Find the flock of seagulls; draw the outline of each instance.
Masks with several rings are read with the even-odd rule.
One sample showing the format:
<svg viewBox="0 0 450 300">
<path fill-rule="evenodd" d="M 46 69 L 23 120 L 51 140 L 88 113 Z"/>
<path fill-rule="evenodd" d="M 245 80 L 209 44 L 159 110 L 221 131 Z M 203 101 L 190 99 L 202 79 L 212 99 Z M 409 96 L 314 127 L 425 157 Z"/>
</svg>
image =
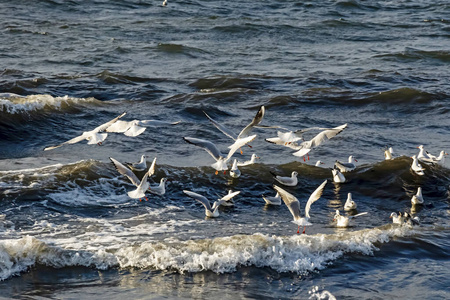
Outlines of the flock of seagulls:
<svg viewBox="0 0 450 300">
<path fill-rule="evenodd" d="M 184 141 L 206 151 L 215 161 L 210 165 L 215 170 L 215 174 L 228 171 L 232 178 L 237 178 L 241 176 L 241 172 L 238 167 L 253 165 L 259 157 L 254 153 L 248 161 L 240 162 L 232 157 L 238 149 L 243 153 L 242 147 L 246 146 L 253 148 L 250 144 L 258 135 L 249 135 L 254 128 L 274 128 L 279 129 L 276 137 L 264 139 L 269 143 L 284 146 L 294 150 L 293 155 L 309 161 L 309 152 L 336 136 L 347 128 L 347 123 L 333 128 L 314 127 L 298 130 L 292 130 L 279 126 L 266 126 L 261 124 L 265 114 L 265 107 L 261 106 L 254 118 L 237 134 L 212 118 L 204 111 L 206 118 L 220 131 L 232 140 L 232 144 L 228 148 L 226 154 L 222 153 L 214 143 L 208 140 L 194 137 L 183 137 Z M 300 203 L 296 197 L 280 186 L 295 187 L 298 183 L 298 171 L 293 171 L 290 176 L 282 176 L 271 171 L 275 183 L 273 187 L 275 196 L 261 195 L 267 205 L 281 205 L 283 201 L 292 215 L 294 223 L 298 226 L 296 233 L 300 233 L 300 227 L 304 227 L 301 233 L 305 233 L 306 227 L 312 225 L 310 214 L 311 205 L 322 196 L 327 180 L 317 187 L 307 200 L 303 215 Z M 44 148 L 45 152 L 65 145 L 87 140 L 89 144 L 96 144 L 101 145 L 109 133 L 122 133 L 131 137 L 136 137 L 143 133 L 147 127 L 171 126 L 181 123 L 155 120 L 136 120 L 126 121 L 118 120 L 127 114 L 123 113 L 114 119 L 61 144 Z M 166 177 L 161 178 L 159 184 L 150 186 L 148 179 L 155 175 L 156 161 L 156 156 L 147 170 L 147 162 L 148 156 L 143 154 L 138 162 L 130 163 L 122 163 L 115 158 L 109 157 L 112 163 L 119 174 L 128 178 L 135 189 L 127 193 L 130 198 L 142 200 L 149 199 L 145 196 L 147 192 L 162 196 L 166 193 L 165 185 L 167 181 Z M 212 203 L 205 197 L 193 191 L 183 190 L 184 194 L 204 205 L 206 217 L 219 217 L 219 206 L 234 206 L 233 198 L 241 191 L 232 191 Z M 420 145 L 418 154 L 412 156 L 411 170 L 419 176 L 423 176 L 425 171 L 421 164 L 442 164 L 448 154 L 444 151 L 440 152 L 439 156 L 433 156 Z M 357 160 L 354 156 L 350 155 L 347 162 L 336 161 L 331 169 L 333 182 L 340 184 L 347 182 L 343 173 L 355 171 Z M 419 223 L 419 218 L 411 216 L 408 212 L 400 213 L 393 212 L 391 216 L 393 224 L 403 224 L 414 225 Z M 337 227 L 349 227 L 350 220 L 369 213 L 365 212 L 351 215 L 341 215 L 337 209 L 333 220 Z M 352 199 L 352 194 L 348 193 L 347 199 L 344 205 L 344 212 L 356 212 L 357 203 Z M 417 193 L 411 197 L 411 204 L 415 206 L 424 204 L 422 188 L 418 187 Z M 386 160 L 393 160 L 395 155 L 392 147 L 385 147 L 384 156 Z M 304 140 L 303 135 L 312 130 L 321 131 L 308 140 Z M 318 159 L 315 166 L 319 167 L 324 163 Z"/>
</svg>

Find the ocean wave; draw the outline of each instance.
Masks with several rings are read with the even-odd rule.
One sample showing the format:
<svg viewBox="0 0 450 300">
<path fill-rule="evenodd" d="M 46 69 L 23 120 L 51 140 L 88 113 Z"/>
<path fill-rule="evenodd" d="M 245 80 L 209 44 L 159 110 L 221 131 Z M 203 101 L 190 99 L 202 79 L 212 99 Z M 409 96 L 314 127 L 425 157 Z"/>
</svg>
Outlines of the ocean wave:
<svg viewBox="0 0 450 300">
<path fill-rule="evenodd" d="M 7 94 L 0 94 L 0 113 L 11 115 L 29 114 L 33 112 L 48 110 L 58 110 L 60 111 L 75 108 L 80 105 L 88 104 L 92 105 L 100 105 L 102 102 L 94 98 L 75 98 L 67 96 L 61 97 L 55 97 L 46 94 L 23 96 L 9 93 Z"/>
<path fill-rule="evenodd" d="M 352 232 L 344 232 L 333 234 L 328 234 L 284 236 L 271 236 L 262 234 L 242 235 L 184 241 L 132 243 L 135 245 L 126 245 L 116 249 L 90 246 L 88 250 L 79 250 L 69 249 L 28 236 L 17 239 L 9 239 L 0 241 L 0 281 L 21 273 L 38 263 L 57 268 L 76 266 L 94 267 L 101 270 L 113 267 L 166 270 L 174 270 L 181 273 L 211 271 L 219 274 L 235 272 L 240 266 L 252 266 L 260 268 L 268 267 L 280 272 L 291 272 L 299 274 L 305 274 L 324 269 L 337 260 L 345 255 L 357 254 L 370 255 L 379 250 L 380 245 L 387 243 L 394 238 L 407 236 L 414 232 L 408 227 L 397 227 L 389 225 L 385 228 L 375 228 Z"/>
</svg>

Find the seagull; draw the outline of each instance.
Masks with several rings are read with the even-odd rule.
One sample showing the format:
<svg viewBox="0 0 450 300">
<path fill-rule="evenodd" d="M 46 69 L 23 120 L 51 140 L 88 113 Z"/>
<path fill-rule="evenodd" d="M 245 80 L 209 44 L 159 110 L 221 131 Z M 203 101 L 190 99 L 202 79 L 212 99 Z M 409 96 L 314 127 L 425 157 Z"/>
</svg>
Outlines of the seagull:
<svg viewBox="0 0 450 300">
<path fill-rule="evenodd" d="M 131 183 L 137 187 L 136 190 L 135 190 L 128 192 L 128 196 L 135 199 L 146 198 L 146 200 L 148 200 L 145 196 L 145 191 L 147 191 L 149 187 L 149 184 L 147 180 L 150 172 L 146 172 L 141 181 L 137 177 L 131 170 L 115 159 L 111 157 L 109 157 L 109 158 L 114 165 L 117 171 L 122 175 L 126 176 L 131 182 Z"/>
<path fill-rule="evenodd" d="M 281 198 L 279 193 L 277 192 L 275 196 L 270 196 L 262 195 L 262 197 L 265 201 L 267 205 L 281 205 Z"/>
<path fill-rule="evenodd" d="M 237 163 L 237 159 L 234 159 L 234 161 L 230 170 L 230 176 L 234 178 L 236 178 L 240 177 L 241 173 L 241 172 L 238 168 Z"/>
<path fill-rule="evenodd" d="M 392 160 L 393 158 L 393 148 L 391 147 L 388 148 L 387 145 L 384 150 L 384 154 L 385 160 Z"/>
<path fill-rule="evenodd" d="M 325 164 L 320 160 L 318 160 L 315 164 L 316 167 L 318 167 L 323 164 Z"/>
<path fill-rule="evenodd" d="M 212 208 L 209 201 L 206 197 L 188 190 L 183 190 L 184 193 L 188 196 L 200 202 L 205 208 L 205 215 L 208 217 L 218 217 L 219 213 L 218 209 L 219 207 L 225 200 L 214 201 Z"/>
<path fill-rule="evenodd" d="M 419 187 L 418 188 L 416 195 L 413 195 L 411 199 L 412 206 L 413 205 L 421 205 L 425 202 L 424 201 L 422 194 L 422 189 L 423 188 Z"/>
<path fill-rule="evenodd" d="M 255 160 L 261 158 L 256 155 L 257 154 L 252 154 L 251 159 L 247 161 L 243 162 L 237 162 L 237 165 L 238 167 L 243 166 L 247 166 L 255 163 Z"/>
<path fill-rule="evenodd" d="M 420 221 L 419 217 L 413 217 L 407 212 L 405 212 L 404 215 L 404 221 L 407 225 L 411 226 L 416 225 L 420 225 Z"/>
<path fill-rule="evenodd" d="M 421 176 L 424 175 L 424 170 L 425 170 L 419 163 L 416 155 L 414 155 L 410 158 L 413 158 L 413 162 L 412 163 L 411 168 L 416 174 Z"/>
<path fill-rule="evenodd" d="M 440 151 L 440 153 L 437 157 L 433 155 L 428 152 L 426 152 L 429 157 L 432 161 L 433 163 L 444 164 L 445 160 L 445 155 L 450 155 L 444 151 Z"/>
<path fill-rule="evenodd" d="M 300 226 L 304 226 L 303 233 L 305 233 L 306 226 L 313 225 L 309 221 L 310 217 L 309 212 L 312 204 L 319 199 L 322 195 L 325 186 L 328 180 L 325 180 L 310 196 L 305 207 L 305 217 L 300 217 L 300 203 L 297 198 L 277 185 L 274 185 L 274 189 L 278 192 L 283 201 L 286 205 L 291 213 L 293 217 L 293 222 L 298 225 L 298 229 L 297 233 L 299 233 Z"/>
<path fill-rule="evenodd" d="M 331 169 L 333 177 L 333 182 L 338 183 L 342 183 L 346 182 L 346 178 L 345 177 L 337 168 L 332 168 L 334 169 Z"/>
<path fill-rule="evenodd" d="M 264 116 L 265 112 L 265 107 L 261 106 L 254 118 L 252 120 L 250 124 L 248 124 L 237 136 L 235 133 L 224 126 L 210 117 L 207 113 L 203 111 L 205 115 L 214 126 L 227 136 L 231 138 L 235 142 L 239 139 L 243 138 L 248 137 L 252 129 L 258 125 L 262 120 Z M 241 154 L 243 154 L 243 150 L 240 150 Z M 251 148 L 253 146 L 247 145 Z"/>
<path fill-rule="evenodd" d="M 167 0 L 164 0 L 162 4 L 162 6 L 166 6 L 167 4 Z"/>
<path fill-rule="evenodd" d="M 126 112 L 122 113 L 122 114 L 108 122 L 101 125 L 97 127 L 90 131 L 83 132 L 82 135 L 78 136 L 58 145 L 44 148 L 44 151 L 46 151 L 61 147 L 62 146 L 68 144 L 72 144 L 77 143 L 84 140 L 88 140 L 88 144 L 96 144 L 101 145 L 102 143 L 106 138 L 108 134 L 106 133 L 100 133 L 102 132 L 115 123 L 115 122 L 126 114 Z"/>
<path fill-rule="evenodd" d="M 220 171 L 224 171 L 228 170 L 227 162 L 231 159 L 232 156 L 239 148 L 252 141 L 256 138 L 256 135 L 252 135 L 244 138 L 240 138 L 235 141 L 235 143 L 228 147 L 230 149 L 228 155 L 224 156 L 218 149 L 215 144 L 207 140 L 195 138 L 187 137 L 183 138 L 186 142 L 202 148 L 210 154 L 216 161 L 215 163 L 211 165 L 216 171 L 216 175 Z"/>
<path fill-rule="evenodd" d="M 337 221 L 337 225 L 336 226 L 341 228 L 348 227 L 349 225 L 349 221 L 350 219 L 354 219 L 355 217 L 368 214 L 368 212 L 365 212 L 351 216 L 346 216 L 340 215 L 340 214 L 339 210 L 336 210 L 336 213 L 334 217 L 333 221 Z"/>
<path fill-rule="evenodd" d="M 418 161 L 425 163 L 432 163 L 434 162 L 432 158 L 430 158 L 428 154 L 425 150 L 423 145 L 421 145 L 417 147 L 419 150 L 419 154 L 418 152 L 417 157 Z"/>
<path fill-rule="evenodd" d="M 390 216 L 390 217 L 392 220 L 393 224 L 395 224 L 402 225 L 404 222 L 404 218 L 402 213 L 400 212 L 397 214 L 396 212 L 392 212 Z"/>
<path fill-rule="evenodd" d="M 264 126 L 264 128 L 279 128 L 286 131 L 285 132 L 277 131 L 277 137 L 270 138 L 264 139 L 268 142 L 278 145 L 282 145 L 291 148 L 298 151 L 301 147 L 298 141 L 303 141 L 303 134 L 309 131 L 314 130 L 329 130 L 332 128 L 311 127 L 298 130 L 291 130 L 281 126 Z"/>
<path fill-rule="evenodd" d="M 148 158 L 148 156 L 144 155 L 142 155 L 140 161 L 136 163 L 125 163 L 129 168 L 135 171 L 144 171 L 147 167 L 146 158 Z"/>
<path fill-rule="evenodd" d="M 160 184 L 155 186 L 151 186 L 148 188 L 149 192 L 154 193 L 152 194 L 163 195 L 165 194 L 165 183 L 167 182 L 167 178 L 161 178 L 160 183 Z"/>
<path fill-rule="evenodd" d="M 334 137 L 341 132 L 347 127 L 347 123 L 342 125 L 334 128 L 324 130 L 318 134 L 312 139 L 311 140 L 302 142 L 299 146 L 299 150 L 298 151 L 293 153 L 294 156 L 303 157 L 305 162 L 305 155 L 308 155 L 308 159 L 309 159 L 309 155 L 308 153 L 314 148 L 320 145 L 327 140 L 328 140 Z"/>
<path fill-rule="evenodd" d="M 123 133 L 127 136 L 135 137 L 143 133 L 146 129 L 146 127 L 157 127 L 167 125 L 175 125 L 180 123 L 181 121 L 174 122 L 170 122 L 155 120 L 141 120 L 123 121 L 121 120 L 116 122 L 105 130 L 108 132 Z"/>
<path fill-rule="evenodd" d="M 240 193 L 240 191 L 236 191 L 234 192 L 231 190 L 229 190 L 227 195 L 226 195 L 218 200 L 221 201 L 223 200 L 220 205 L 225 206 L 234 206 L 234 202 L 232 198 L 233 198 Z"/>
<path fill-rule="evenodd" d="M 290 177 L 283 177 L 276 174 L 271 171 L 270 172 L 274 177 L 274 179 L 278 181 L 280 183 L 286 186 L 296 186 L 298 182 L 297 175 L 298 177 L 298 173 L 299 172 L 295 171 L 292 172 Z"/>
<path fill-rule="evenodd" d="M 337 160 L 336 159 L 335 164 L 334 166 L 338 168 L 340 171 L 341 172 L 348 172 L 353 171 L 356 167 L 355 161 L 356 163 L 357 161 L 351 154 L 348 159 L 348 163 L 344 163 Z"/>
<path fill-rule="evenodd" d="M 352 200 L 352 194 L 350 193 L 348 193 L 348 196 L 346 201 L 344 205 L 344 211 L 356 210 L 355 209 L 357 208 L 357 204 Z"/>
</svg>

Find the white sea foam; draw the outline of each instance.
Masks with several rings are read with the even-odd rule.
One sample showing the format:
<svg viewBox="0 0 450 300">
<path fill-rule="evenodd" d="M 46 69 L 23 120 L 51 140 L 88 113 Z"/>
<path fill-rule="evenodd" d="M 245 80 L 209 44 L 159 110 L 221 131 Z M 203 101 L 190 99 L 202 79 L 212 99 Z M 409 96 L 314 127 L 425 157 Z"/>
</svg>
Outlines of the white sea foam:
<svg viewBox="0 0 450 300">
<path fill-rule="evenodd" d="M 53 97 L 53 96 L 44 94 L 38 95 L 21 96 L 13 94 L 2 94 L 0 97 L 0 112 L 5 112 L 11 114 L 22 114 L 20 113 L 42 110 L 46 108 L 55 109 L 59 110 L 66 106 L 88 103 L 100 103 L 102 102 L 93 98 L 76 98 L 67 96 L 61 97 Z"/>
<path fill-rule="evenodd" d="M 141 223 L 134 226 L 122 226 L 121 221 L 111 221 L 87 218 L 79 222 L 85 229 L 81 235 L 73 235 L 68 231 L 51 230 L 47 234 L 43 234 L 39 240 L 29 235 L 18 239 L 0 241 L 0 279 L 4 280 L 27 269 L 37 263 L 55 267 L 76 266 L 85 266 L 103 269 L 112 267 L 129 268 L 150 268 L 164 270 L 175 270 L 181 273 L 190 272 L 212 271 L 218 273 L 234 272 L 239 266 L 269 267 L 279 272 L 293 272 L 302 274 L 323 269 L 344 255 L 354 253 L 369 255 L 378 250 L 375 244 L 386 243 L 395 237 L 411 235 L 413 230 L 403 227 L 389 226 L 358 231 L 329 234 L 282 236 L 272 236 L 260 234 L 248 235 L 239 235 L 209 239 L 185 240 L 181 241 L 174 238 L 158 241 L 151 241 L 150 235 L 173 230 L 170 226 L 158 222 L 151 224 Z M 52 223 L 40 222 L 35 226 L 52 229 Z"/>
</svg>

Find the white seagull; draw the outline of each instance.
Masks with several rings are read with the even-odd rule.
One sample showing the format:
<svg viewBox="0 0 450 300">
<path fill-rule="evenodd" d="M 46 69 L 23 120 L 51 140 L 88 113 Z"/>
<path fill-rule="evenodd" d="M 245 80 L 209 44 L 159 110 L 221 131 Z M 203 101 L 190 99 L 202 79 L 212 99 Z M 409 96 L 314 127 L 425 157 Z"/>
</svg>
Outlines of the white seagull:
<svg viewBox="0 0 450 300">
<path fill-rule="evenodd" d="M 123 133 L 127 136 L 134 137 L 139 135 L 143 133 L 146 129 L 146 127 L 157 127 L 167 125 L 175 125 L 180 123 L 181 121 L 174 122 L 170 122 L 155 120 L 142 120 L 122 121 L 122 120 L 116 122 L 105 130 L 108 132 Z"/>
<path fill-rule="evenodd" d="M 293 153 L 294 156 L 303 157 L 305 161 L 305 155 L 307 155 L 309 160 L 309 155 L 308 153 L 314 148 L 320 145 L 326 141 L 334 137 L 341 132 L 347 127 L 347 124 L 343 124 L 343 125 L 333 128 L 322 131 L 313 138 L 311 140 L 302 142 L 299 146 L 299 150 L 298 151 Z"/>
<path fill-rule="evenodd" d="M 384 154 L 385 160 L 392 160 L 393 158 L 394 153 L 393 152 L 393 148 L 391 147 L 388 148 L 387 145 L 384 150 Z"/>
<path fill-rule="evenodd" d="M 422 188 L 420 187 L 419 186 L 416 194 L 412 196 L 411 201 L 412 205 L 421 205 L 425 202 L 424 201 L 422 193 Z"/>
<path fill-rule="evenodd" d="M 281 205 L 281 198 L 279 193 L 277 192 L 275 196 L 272 196 L 262 195 L 262 197 L 268 206 L 269 205 Z"/>
<path fill-rule="evenodd" d="M 428 156 L 432 161 L 433 163 L 444 164 L 445 160 L 445 155 L 450 155 L 444 151 L 440 151 L 440 153 L 437 157 L 433 155 L 428 152 L 426 152 Z"/>
<path fill-rule="evenodd" d="M 305 217 L 301 217 L 300 208 L 300 203 L 297 198 L 288 192 L 278 186 L 274 185 L 274 189 L 278 192 L 283 201 L 286 205 L 291 213 L 293 217 L 293 222 L 298 225 L 298 229 L 297 233 L 299 233 L 300 226 L 304 226 L 303 233 L 305 233 L 306 226 L 313 225 L 309 221 L 310 217 L 309 212 L 312 204 L 319 199 L 322 195 L 325 186 L 328 180 L 325 180 L 310 196 L 305 207 Z"/>
<path fill-rule="evenodd" d="M 148 189 L 149 188 L 149 184 L 147 180 L 150 172 L 146 172 L 141 181 L 137 177 L 131 170 L 115 159 L 111 157 L 109 157 L 118 172 L 122 175 L 126 176 L 131 182 L 131 183 L 137 187 L 136 190 L 135 190 L 128 192 L 128 196 L 135 199 L 146 198 L 145 193 Z"/>
<path fill-rule="evenodd" d="M 400 212 L 397 214 L 396 212 L 392 212 L 390 216 L 390 217 L 392 220 L 393 224 L 395 224 L 402 225 L 404 222 L 404 218 L 402 213 Z"/>
<path fill-rule="evenodd" d="M 336 210 L 336 213 L 333 220 L 337 222 L 337 224 L 336 226 L 341 228 L 348 227 L 349 225 L 349 221 L 350 219 L 354 219 L 355 217 L 368 214 L 368 212 L 365 212 L 351 216 L 346 216 L 340 215 L 340 214 L 339 210 Z"/>
<path fill-rule="evenodd" d="M 350 193 L 348 193 L 348 196 L 346 201 L 344 205 L 344 211 L 356 210 L 355 209 L 357 208 L 357 204 L 352 200 L 352 194 Z"/>
<path fill-rule="evenodd" d="M 404 221 L 407 225 L 411 226 L 416 225 L 420 225 L 420 220 L 418 216 L 413 217 L 407 212 L 405 212 L 404 215 Z"/>
<path fill-rule="evenodd" d="M 411 167 L 412 171 L 416 173 L 418 175 L 423 176 L 425 174 L 424 171 L 425 170 L 419 163 L 416 155 L 414 155 L 411 157 L 413 160 Z"/>
<path fill-rule="evenodd" d="M 251 157 L 251 159 L 244 162 L 239 162 L 238 160 L 237 165 L 238 167 L 245 166 L 247 166 L 255 163 L 255 160 L 261 158 L 256 155 L 257 154 L 252 154 Z"/>
<path fill-rule="evenodd" d="M 202 148 L 210 154 L 216 161 L 215 163 L 211 165 L 216 171 L 216 175 L 220 171 L 224 171 L 228 170 L 228 162 L 232 156 L 239 148 L 252 141 L 256 138 L 256 135 L 252 135 L 244 138 L 240 138 L 235 141 L 235 143 L 228 147 L 230 149 L 228 155 L 226 156 L 221 153 L 216 146 L 216 145 L 209 141 L 202 139 L 195 138 L 189 137 L 185 137 L 183 138 L 186 142 Z"/>
<path fill-rule="evenodd" d="M 337 168 L 333 168 L 332 170 L 331 168 L 333 178 L 333 182 L 338 183 L 342 183 L 346 182 L 346 178 L 345 177 Z"/>
<path fill-rule="evenodd" d="M 149 157 L 146 155 L 142 155 L 140 161 L 135 163 L 124 163 L 131 169 L 137 171 L 142 171 L 146 169 L 147 167 L 146 159 Z"/>
<path fill-rule="evenodd" d="M 205 197 L 199 194 L 186 190 L 182 190 L 185 194 L 201 203 L 205 208 L 205 215 L 208 217 L 218 217 L 219 213 L 218 209 L 222 202 L 226 202 L 223 200 L 215 201 L 211 207 L 209 200 Z"/>
<path fill-rule="evenodd" d="M 355 161 L 356 163 L 357 161 L 352 154 L 350 155 L 347 163 L 344 163 L 337 160 L 335 162 L 335 167 L 337 167 L 340 171 L 341 172 L 348 172 L 353 171 L 356 167 Z"/>
<path fill-rule="evenodd" d="M 318 167 L 323 164 L 325 164 L 320 160 L 318 160 L 315 164 L 316 167 Z"/>
<path fill-rule="evenodd" d="M 426 152 L 423 145 L 421 145 L 417 147 L 419 150 L 419 154 L 418 152 L 417 157 L 418 161 L 426 163 L 433 163 L 433 159 L 429 157 L 427 150 Z"/>
<path fill-rule="evenodd" d="M 240 177 L 241 173 L 242 172 L 238 169 L 237 160 L 238 159 L 234 159 L 234 161 L 230 170 L 230 176 L 234 178 L 236 178 Z"/>
<path fill-rule="evenodd" d="M 108 134 L 106 133 L 101 133 L 104 132 L 109 127 L 115 123 L 119 118 L 123 117 L 126 113 L 125 112 L 108 122 L 101 125 L 97 127 L 90 131 L 83 132 L 82 135 L 78 136 L 58 145 L 44 148 L 44 151 L 51 150 L 62 146 L 68 144 L 72 144 L 77 143 L 84 140 L 88 140 L 88 144 L 96 144 L 101 145 L 102 143 L 106 138 Z"/>
<path fill-rule="evenodd" d="M 161 178 L 160 183 L 160 184 L 155 186 L 151 186 L 148 188 L 149 192 L 154 193 L 152 194 L 163 195 L 165 194 L 165 183 L 167 182 L 167 178 Z"/>
<path fill-rule="evenodd" d="M 247 125 L 244 129 L 242 129 L 240 133 L 236 135 L 235 133 L 224 126 L 210 117 L 205 111 L 204 113 L 205 115 L 213 125 L 223 133 L 234 141 L 236 142 L 238 140 L 249 136 L 250 133 L 253 128 L 260 124 L 264 116 L 265 112 L 265 107 L 261 106 L 254 118 L 252 119 L 251 123 Z M 242 151 L 241 149 L 241 153 L 242 155 Z M 250 145 L 247 146 L 251 147 Z"/>
<path fill-rule="evenodd" d="M 287 186 L 296 186 L 298 182 L 297 175 L 298 177 L 298 173 L 299 172 L 295 171 L 292 172 L 290 177 L 285 177 L 278 175 L 271 171 L 270 172 L 274 177 L 274 179 L 278 181 L 280 183 Z"/>
</svg>

